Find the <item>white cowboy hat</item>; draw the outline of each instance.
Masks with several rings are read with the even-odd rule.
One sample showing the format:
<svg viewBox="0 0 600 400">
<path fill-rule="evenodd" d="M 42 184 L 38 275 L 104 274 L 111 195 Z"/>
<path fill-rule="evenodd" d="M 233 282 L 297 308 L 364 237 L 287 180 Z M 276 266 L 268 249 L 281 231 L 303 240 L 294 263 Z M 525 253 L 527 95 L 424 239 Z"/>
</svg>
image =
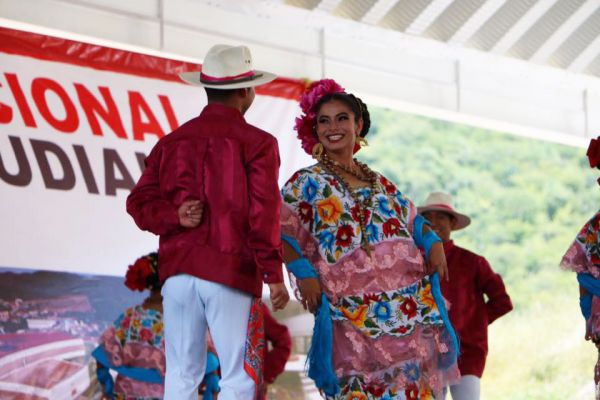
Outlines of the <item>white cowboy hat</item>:
<svg viewBox="0 0 600 400">
<path fill-rule="evenodd" d="M 469 217 L 456 211 L 453 206 L 452 200 L 452 196 L 449 194 L 441 192 L 432 192 L 427 198 L 424 205 L 418 207 L 418 213 L 422 214 L 428 211 L 439 211 L 447 213 L 455 217 L 456 223 L 453 230 L 463 229 L 469 225 L 471 221 Z"/>
<path fill-rule="evenodd" d="M 188 72 L 180 73 L 179 76 L 182 80 L 193 85 L 216 89 L 236 89 L 252 87 L 264 84 L 270 82 L 276 78 L 276 75 L 263 71 L 254 70 L 252 66 L 252 58 L 249 48 L 245 46 L 232 46 L 219 44 L 210 48 L 205 58 L 200 71 Z"/>
</svg>

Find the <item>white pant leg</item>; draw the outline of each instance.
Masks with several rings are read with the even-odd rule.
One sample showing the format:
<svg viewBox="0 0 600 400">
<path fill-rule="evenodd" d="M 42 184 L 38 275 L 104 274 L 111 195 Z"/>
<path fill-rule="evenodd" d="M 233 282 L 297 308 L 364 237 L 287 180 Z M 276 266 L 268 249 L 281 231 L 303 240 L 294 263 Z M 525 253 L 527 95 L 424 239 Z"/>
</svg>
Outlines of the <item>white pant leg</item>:
<svg viewBox="0 0 600 400">
<path fill-rule="evenodd" d="M 474 375 L 464 375 L 458 383 L 454 385 L 450 386 L 450 390 L 452 398 L 452 400 L 480 400 L 480 378 Z M 447 392 L 444 390 L 444 394 Z"/>
<path fill-rule="evenodd" d="M 218 396 L 219 400 L 253 400 L 255 393 L 255 383 L 244 370 L 244 362 L 247 327 L 251 305 L 253 299 L 251 295 L 214 282 L 200 281 L 206 306 L 206 317 L 211 334 L 220 362 L 222 376 L 219 385 L 221 389 Z"/>
<path fill-rule="evenodd" d="M 198 387 L 202 381 L 204 375 L 206 360 L 206 333 L 207 327 L 204 306 L 197 290 L 197 278 L 183 274 L 168 278 L 162 289 L 166 362 L 165 391 L 164 400 L 198 400 Z"/>
</svg>

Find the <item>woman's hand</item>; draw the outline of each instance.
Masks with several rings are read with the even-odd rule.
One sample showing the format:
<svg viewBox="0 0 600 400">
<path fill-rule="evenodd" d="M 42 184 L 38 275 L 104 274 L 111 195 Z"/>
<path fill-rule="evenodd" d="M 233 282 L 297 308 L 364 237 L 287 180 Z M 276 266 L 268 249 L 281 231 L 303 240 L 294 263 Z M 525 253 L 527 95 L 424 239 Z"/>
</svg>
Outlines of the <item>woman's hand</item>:
<svg viewBox="0 0 600 400">
<path fill-rule="evenodd" d="M 449 279 L 446 259 L 442 242 L 435 242 L 431 247 L 427 263 L 428 271 L 427 269 L 428 274 L 432 274 L 437 271 L 440 279 Z"/>
<path fill-rule="evenodd" d="M 302 298 L 302 304 L 305 310 L 308 309 L 311 313 L 315 313 L 318 308 L 320 304 L 321 298 L 321 289 L 319 281 L 317 278 L 304 278 L 306 279 L 297 280 L 297 284 Z"/>
</svg>

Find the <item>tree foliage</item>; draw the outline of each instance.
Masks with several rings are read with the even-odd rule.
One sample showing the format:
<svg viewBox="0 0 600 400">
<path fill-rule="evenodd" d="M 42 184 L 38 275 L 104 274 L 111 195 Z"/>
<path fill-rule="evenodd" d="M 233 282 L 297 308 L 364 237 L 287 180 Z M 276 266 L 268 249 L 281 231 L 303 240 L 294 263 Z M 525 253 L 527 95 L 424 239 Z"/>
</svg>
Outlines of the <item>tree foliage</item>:
<svg viewBox="0 0 600 400">
<path fill-rule="evenodd" d="M 490 352 L 482 387 L 485 399 L 555 399 L 572 398 L 578 392 L 590 395 L 584 390 L 592 380 L 594 346 L 583 341 L 583 321 L 578 308 L 575 275 L 559 270 L 559 261 L 579 229 L 599 209 L 598 172 L 589 168 L 584 149 L 531 139 L 454 123 L 377 108 L 372 110 L 372 130 L 368 137 L 370 146 L 359 153 L 361 159 L 396 183 L 401 191 L 419 205 L 431 191 L 446 191 L 453 195 L 456 209 L 472 217 L 472 224 L 465 229 L 454 233 L 453 238 L 457 243 L 486 257 L 496 272 L 502 275 L 516 310 L 491 326 Z"/>
<path fill-rule="evenodd" d="M 417 204 L 422 204 L 430 191 L 445 191 L 453 195 L 456 208 L 472 218 L 472 224 L 464 230 L 454 233 L 453 238 L 465 246 L 486 256 L 497 271 L 511 279 L 538 272 L 543 268 L 556 268 L 564 251 L 573 239 L 576 232 L 598 208 L 597 174 L 588 167 L 585 149 L 556 144 L 383 109 L 376 109 L 372 111 L 373 129 L 369 136 L 371 146 L 359 153 L 360 158 L 395 182 L 402 191 Z"/>
</svg>

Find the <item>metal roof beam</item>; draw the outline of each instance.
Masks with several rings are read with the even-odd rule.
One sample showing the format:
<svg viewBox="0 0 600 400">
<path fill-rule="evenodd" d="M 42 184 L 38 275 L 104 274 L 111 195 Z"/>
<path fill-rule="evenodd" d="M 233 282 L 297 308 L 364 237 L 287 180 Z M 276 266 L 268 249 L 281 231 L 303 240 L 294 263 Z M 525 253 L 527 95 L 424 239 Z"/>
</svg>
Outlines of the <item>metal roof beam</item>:
<svg viewBox="0 0 600 400">
<path fill-rule="evenodd" d="M 413 20 L 406 30 L 405 33 L 418 36 L 422 34 L 446 9 L 452 2 L 454 0 L 434 0 L 428 5 L 418 17 Z"/>
<path fill-rule="evenodd" d="M 592 62 L 596 56 L 600 55 L 600 35 L 574 60 L 567 68 L 570 72 L 581 72 L 585 70 Z"/>
<path fill-rule="evenodd" d="M 338 5 L 344 0 L 321 0 L 321 1 L 315 9 L 321 11 L 329 13 L 333 12 L 334 9 L 338 7 Z"/>
<path fill-rule="evenodd" d="M 587 18 L 594 13 L 594 11 L 600 7 L 600 2 L 597 0 L 588 0 L 559 27 L 547 40 L 533 55 L 529 60 L 532 61 L 542 63 L 546 61 L 572 33 L 576 31 Z"/>
<path fill-rule="evenodd" d="M 378 0 L 372 8 L 365 14 L 361 20 L 361 22 L 368 24 L 377 25 L 381 20 L 394 6 L 399 0 Z"/>
<path fill-rule="evenodd" d="M 491 50 L 492 52 L 502 54 L 506 53 L 522 36 L 529 28 L 555 4 L 557 0 L 541 0 L 531 7 L 522 17 L 498 42 Z"/>
<path fill-rule="evenodd" d="M 507 0 L 487 0 L 469 19 L 450 39 L 448 43 L 457 45 L 460 44 L 464 44 L 476 32 L 495 14 L 497 10 L 505 4 Z"/>
</svg>

